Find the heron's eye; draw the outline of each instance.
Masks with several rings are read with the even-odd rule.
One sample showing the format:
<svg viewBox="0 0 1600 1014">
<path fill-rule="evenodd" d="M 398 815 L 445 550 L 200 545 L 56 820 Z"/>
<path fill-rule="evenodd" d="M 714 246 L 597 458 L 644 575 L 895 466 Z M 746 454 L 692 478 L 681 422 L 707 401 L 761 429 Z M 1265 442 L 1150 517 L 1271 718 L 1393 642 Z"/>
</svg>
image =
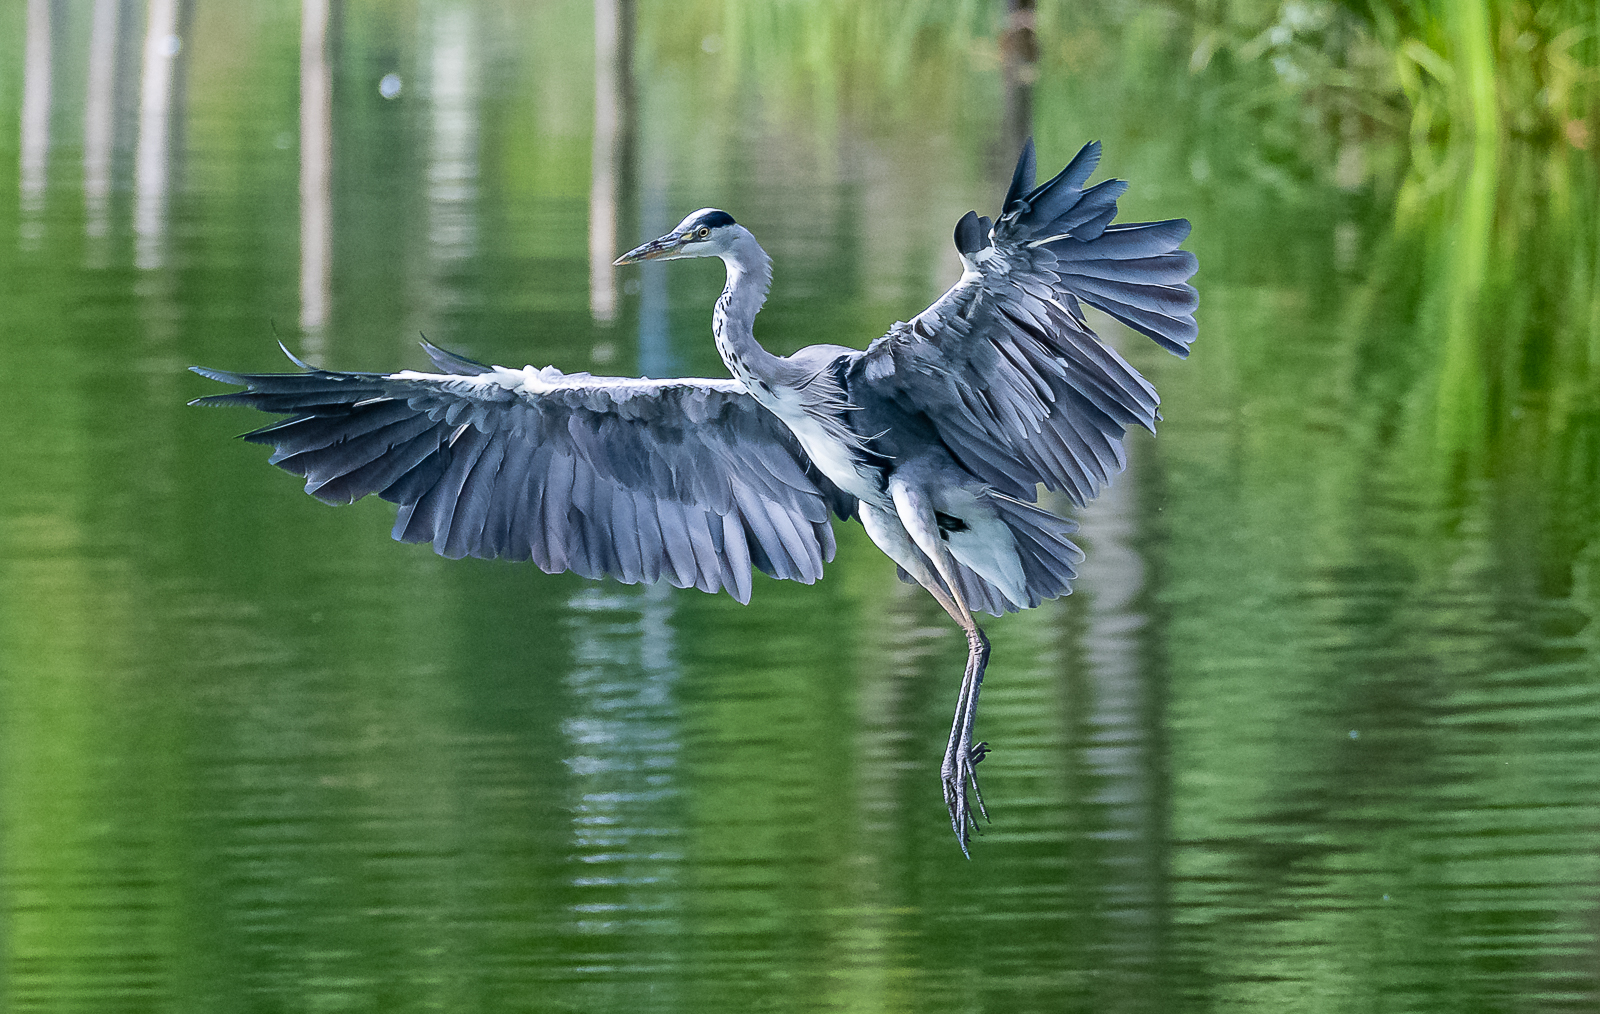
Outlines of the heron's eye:
<svg viewBox="0 0 1600 1014">
<path fill-rule="evenodd" d="M 702 226 L 695 233 L 696 237 L 700 239 L 704 239 L 708 237 L 710 233 L 709 227 Z"/>
</svg>

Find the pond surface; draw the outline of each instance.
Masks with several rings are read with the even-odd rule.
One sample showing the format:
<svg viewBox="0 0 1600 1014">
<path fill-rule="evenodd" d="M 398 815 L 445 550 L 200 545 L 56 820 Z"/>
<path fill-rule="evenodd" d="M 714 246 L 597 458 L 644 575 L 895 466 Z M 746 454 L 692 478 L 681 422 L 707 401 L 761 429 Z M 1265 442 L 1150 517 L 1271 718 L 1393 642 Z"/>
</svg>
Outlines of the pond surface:
<svg viewBox="0 0 1600 1014">
<path fill-rule="evenodd" d="M 185 405 L 219 389 L 184 368 L 287 369 L 275 341 L 331 369 L 421 368 L 418 334 L 482 360 L 616 374 L 721 375 L 708 324 L 722 269 L 707 261 L 610 271 L 609 258 L 702 205 L 729 208 L 775 255 L 777 280 L 757 333 L 779 353 L 821 340 L 862 345 L 934 299 L 959 274 L 949 230 L 968 207 L 993 215 L 1015 154 L 1017 103 L 988 11 L 951 3 L 902 17 L 828 4 L 756 14 L 732 4 L 343 4 L 303 56 L 299 5 L 31 1 L 0 20 L 0 538 L 0 1005 L 8 1010 L 1049 1011 L 1532 1011 L 1600 1008 L 1600 549 L 1596 168 L 1586 152 L 1503 140 L 1418 161 L 1384 136 L 1316 129 L 1285 103 L 1239 107 L 1245 70 L 1190 73 L 1170 18 L 1042 14 L 1038 82 L 1023 105 L 1049 171 L 1099 137 L 1107 173 L 1131 180 L 1123 218 L 1191 217 L 1202 330 L 1188 362 L 1100 320 L 1164 396 L 1160 435 L 1134 434 L 1128 472 L 1081 517 L 1088 558 L 1074 596 L 988 624 L 995 650 L 978 731 L 995 749 L 982 769 L 992 821 L 963 860 L 940 800 L 938 767 L 966 646 L 939 609 L 847 524 L 826 580 L 811 588 L 757 578 L 754 601 L 576 578 L 390 542 L 388 503 L 328 509 L 234 436 L 262 419 Z"/>
</svg>

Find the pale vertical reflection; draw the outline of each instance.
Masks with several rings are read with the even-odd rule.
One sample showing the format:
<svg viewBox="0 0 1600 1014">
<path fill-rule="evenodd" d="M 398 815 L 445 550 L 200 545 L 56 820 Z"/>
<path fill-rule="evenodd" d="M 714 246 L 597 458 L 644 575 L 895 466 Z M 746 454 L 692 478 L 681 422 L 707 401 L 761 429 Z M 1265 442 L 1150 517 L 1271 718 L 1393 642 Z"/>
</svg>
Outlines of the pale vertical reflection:
<svg viewBox="0 0 1600 1014">
<path fill-rule="evenodd" d="M 858 667 L 858 724 L 854 741 L 857 845 L 841 868 L 850 905 L 832 921 L 825 1009 L 886 1012 L 899 1009 L 896 926 L 903 899 L 896 890 L 896 854 L 901 843 L 897 837 L 917 821 L 904 807 L 909 798 L 922 805 L 938 800 L 937 758 L 920 752 L 924 743 L 917 730 L 921 716 L 918 699 L 930 674 L 949 678 L 951 672 L 939 668 L 939 660 L 948 657 L 953 627 L 923 589 L 891 579 L 880 583 L 873 610 L 874 621 L 863 643 Z"/>
<path fill-rule="evenodd" d="M 102 238 L 108 233 L 115 123 L 118 31 L 121 0 L 95 0 L 91 16 L 88 73 L 84 120 L 83 179 L 86 235 L 92 238 Z"/>
<path fill-rule="evenodd" d="M 331 70 L 328 59 L 329 0 L 303 0 L 300 63 L 300 228 L 301 257 L 300 286 L 300 326 L 306 337 L 308 351 L 320 353 L 319 342 L 327 319 L 331 285 L 332 217 L 331 175 L 332 143 Z"/>
<path fill-rule="evenodd" d="M 660 261 L 648 261 L 629 269 L 637 273 L 639 289 L 639 333 L 638 364 L 642 376 L 657 378 L 679 376 L 680 359 L 673 347 L 668 311 L 667 264 Z M 661 235 L 675 223 L 668 204 L 671 126 L 666 117 L 653 117 L 641 116 L 640 163 L 634 177 L 640 192 L 640 242 Z"/>
<path fill-rule="evenodd" d="M 618 72 L 619 0 L 594 0 L 595 36 L 595 76 L 594 119 L 589 210 L 590 296 L 591 315 L 596 322 L 608 324 L 615 320 L 618 302 L 615 269 L 612 262 L 617 255 L 618 154 L 621 122 Z"/>
<path fill-rule="evenodd" d="M 27 11 L 21 141 L 19 197 L 21 216 L 21 238 L 26 243 L 36 242 L 42 234 L 42 227 L 37 220 L 42 213 L 45 197 L 49 149 L 52 63 L 51 54 L 51 23 L 50 0 L 29 0 Z"/>
<path fill-rule="evenodd" d="M 135 203 L 136 265 L 142 269 L 160 268 L 164 262 L 167 207 L 171 177 L 172 107 L 175 95 L 175 64 L 182 45 L 178 35 L 179 0 L 149 0 L 146 17 L 146 32 L 143 53 L 139 119 L 139 135 L 135 165 Z"/>
<path fill-rule="evenodd" d="M 574 665 L 566 682 L 573 701 L 572 714 L 562 725 L 571 750 L 566 759 L 577 799 L 573 808 L 574 886 L 581 889 L 580 900 L 571 907 L 574 929 L 586 934 L 647 931 L 665 936 L 677 928 L 675 879 L 682 856 L 684 830 L 677 816 L 681 724 L 676 691 L 679 675 L 673 655 L 672 592 L 664 583 L 640 588 L 588 587 L 570 601 Z"/>
<path fill-rule="evenodd" d="M 436 262 L 447 262 L 469 257 L 476 249 L 475 203 L 477 170 L 477 88 L 472 20 L 469 9 L 452 7 L 440 12 L 435 28 L 431 68 L 432 119 L 428 176 L 430 253 Z"/>
<path fill-rule="evenodd" d="M 1151 713 L 1155 696 L 1148 684 L 1149 674 L 1141 664 L 1140 639 L 1149 620 L 1137 603 L 1145 581 L 1145 562 L 1133 544 L 1136 533 L 1136 486 L 1138 475 L 1135 448 L 1129 448 L 1129 466 L 1080 517 L 1080 532 L 1088 550 L 1076 586 L 1086 599 L 1083 649 L 1092 684 L 1085 721 L 1089 740 L 1082 754 L 1100 789 L 1089 801 L 1101 808 L 1105 816 L 1107 860 L 1114 868 L 1106 880 L 1102 909 L 1124 937 L 1116 952 L 1135 966 L 1155 957 L 1147 949 L 1159 947 L 1161 850 L 1164 835 L 1156 724 Z"/>
<path fill-rule="evenodd" d="M 641 375 L 654 378 L 679 376 L 680 361 L 673 347 L 668 313 L 669 305 L 666 271 L 667 265 L 658 261 L 647 261 L 634 268 L 639 274 L 639 339 L 638 362 Z M 666 211 L 665 195 L 660 188 L 647 189 L 641 219 L 650 235 L 660 235 L 672 226 Z M 661 222 L 659 232 L 650 233 L 652 226 Z"/>
</svg>

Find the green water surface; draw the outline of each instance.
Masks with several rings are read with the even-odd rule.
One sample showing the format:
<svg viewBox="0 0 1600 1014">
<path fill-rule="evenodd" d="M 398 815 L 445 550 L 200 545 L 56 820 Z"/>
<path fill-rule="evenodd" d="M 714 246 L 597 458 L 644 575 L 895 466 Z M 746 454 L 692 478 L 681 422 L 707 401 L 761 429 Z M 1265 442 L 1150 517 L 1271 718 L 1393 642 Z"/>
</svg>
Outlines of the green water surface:
<svg viewBox="0 0 1600 1014">
<path fill-rule="evenodd" d="M 778 353 L 819 341 L 861 345 L 924 307 L 960 274 L 949 231 L 967 208 L 994 215 L 1015 151 L 998 14 L 982 4 L 623 3 L 618 21 L 631 80 L 596 66 L 596 7 L 583 3 L 336 2 L 329 24 L 331 238 L 324 321 L 305 325 L 300 4 L 180 3 L 157 181 L 146 159 L 149 3 L 31 2 L 0 10 L 0 1000 L 6 1011 L 1135 1012 L 1600 1010 L 1600 445 L 1600 177 L 1590 150 L 1512 131 L 1433 145 L 1372 120 L 1328 118 L 1242 60 L 1194 61 L 1188 24 L 1170 9 L 1045 5 L 1030 113 L 1044 170 L 1098 137 L 1107 174 L 1131 180 L 1123 217 L 1192 219 L 1201 335 L 1186 363 L 1106 321 L 1103 331 L 1163 392 L 1160 435 L 1132 434 L 1129 471 L 1081 517 L 1088 558 L 1074 596 L 988 624 L 995 650 L 979 722 L 990 823 L 965 861 L 949 831 L 937 773 L 966 646 L 958 631 L 849 523 L 825 580 L 813 588 L 757 578 L 754 601 L 543 574 L 530 565 L 447 559 L 389 540 L 390 504 L 327 508 L 235 435 L 264 419 L 184 404 L 221 389 L 184 368 L 287 369 L 275 341 L 331 369 L 421 368 L 418 334 L 488 362 L 627 374 L 722 376 L 708 330 L 721 267 L 708 261 L 617 270 L 614 312 L 597 312 L 590 226 L 602 204 L 615 216 L 614 255 L 703 205 L 727 208 L 774 254 L 777 279 L 756 333 Z M 110 90 L 94 83 L 96 17 L 118 12 Z M 109 154 L 96 163 L 87 121 L 110 94 Z M 28 44 L 44 10 L 47 66 Z"/>
</svg>

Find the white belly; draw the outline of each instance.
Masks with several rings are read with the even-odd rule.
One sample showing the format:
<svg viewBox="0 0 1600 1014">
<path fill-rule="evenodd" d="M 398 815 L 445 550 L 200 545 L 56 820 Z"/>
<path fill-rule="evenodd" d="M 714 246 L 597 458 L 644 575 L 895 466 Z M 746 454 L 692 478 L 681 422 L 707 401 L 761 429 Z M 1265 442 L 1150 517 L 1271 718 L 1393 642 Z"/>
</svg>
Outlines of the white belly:
<svg viewBox="0 0 1600 1014">
<path fill-rule="evenodd" d="M 828 427 L 796 405 L 786 405 L 786 399 L 770 397 L 763 401 L 793 433 L 810 459 L 827 478 L 841 489 L 860 500 L 885 506 L 889 503 L 888 497 L 879 487 L 876 471 L 858 465 L 845 443 L 829 431 Z"/>
</svg>

